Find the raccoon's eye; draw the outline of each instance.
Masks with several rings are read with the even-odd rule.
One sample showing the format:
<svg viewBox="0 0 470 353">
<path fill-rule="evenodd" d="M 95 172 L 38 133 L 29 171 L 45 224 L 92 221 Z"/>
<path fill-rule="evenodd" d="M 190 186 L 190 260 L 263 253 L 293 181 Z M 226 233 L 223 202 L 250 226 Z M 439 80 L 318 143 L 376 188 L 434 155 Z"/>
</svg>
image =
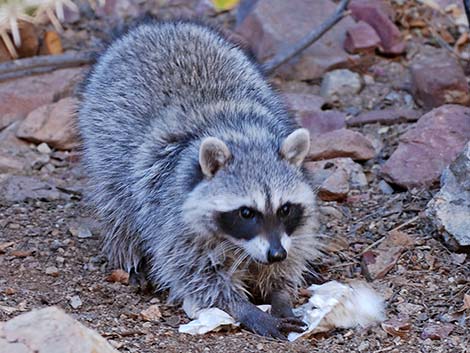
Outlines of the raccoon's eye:
<svg viewBox="0 0 470 353">
<path fill-rule="evenodd" d="M 255 212 L 249 208 L 247 207 L 241 207 L 239 211 L 240 217 L 246 219 L 251 219 L 255 216 Z"/>
<path fill-rule="evenodd" d="M 291 211 L 291 208 L 289 203 L 285 203 L 287 204 L 282 205 L 280 209 L 279 208 L 279 213 L 282 218 L 284 218 L 288 217 Z"/>
</svg>

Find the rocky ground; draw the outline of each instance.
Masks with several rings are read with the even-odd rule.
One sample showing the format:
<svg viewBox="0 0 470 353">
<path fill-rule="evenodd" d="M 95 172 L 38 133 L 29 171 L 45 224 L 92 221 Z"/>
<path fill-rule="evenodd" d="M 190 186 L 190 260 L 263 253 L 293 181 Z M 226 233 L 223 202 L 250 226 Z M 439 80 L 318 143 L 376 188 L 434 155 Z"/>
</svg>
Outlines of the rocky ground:
<svg viewBox="0 0 470 353">
<path fill-rule="evenodd" d="M 108 267 L 100 252 L 100 225 L 84 198 L 86 177 L 80 164 L 80 143 L 75 130 L 76 86 L 89 68 L 72 68 L 0 82 L 0 323 L 35 308 L 58 306 L 89 328 L 93 328 L 121 352 L 310 352 L 314 351 L 405 352 L 469 352 L 470 272 L 468 253 L 470 242 L 470 147 L 464 148 L 470 139 L 470 117 L 468 80 L 470 39 L 462 6 L 454 1 L 395 1 L 351 1 L 351 14 L 297 58 L 280 67 L 271 80 L 282 94 L 296 119 L 311 131 L 313 138 L 307 165 L 318 182 L 322 231 L 328 238 L 326 256 L 312 265 L 317 274 L 306 279 L 310 282 L 364 280 L 385 297 L 387 321 L 375 327 L 337 330 L 292 343 L 274 342 L 241 330 L 193 336 L 178 333 L 178 326 L 189 321 L 181 308 L 165 305 L 165 293 L 144 293 L 128 285 L 126 275 Z M 260 1 L 249 9 L 250 0 L 242 2 L 241 8 L 222 12 L 214 10 L 210 1 L 136 1 L 116 0 L 95 12 L 81 2 L 81 17 L 69 14 L 60 35 L 65 52 L 95 50 L 111 37 L 112 28 L 122 28 L 146 11 L 165 19 L 181 16 L 198 16 L 219 25 L 263 61 L 319 24 L 335 7 L 334 1 Z M 0 350 L 10 341 L 0 325 Z M 44 24 L 37 33 L 52 29 Z"/>
</svg>

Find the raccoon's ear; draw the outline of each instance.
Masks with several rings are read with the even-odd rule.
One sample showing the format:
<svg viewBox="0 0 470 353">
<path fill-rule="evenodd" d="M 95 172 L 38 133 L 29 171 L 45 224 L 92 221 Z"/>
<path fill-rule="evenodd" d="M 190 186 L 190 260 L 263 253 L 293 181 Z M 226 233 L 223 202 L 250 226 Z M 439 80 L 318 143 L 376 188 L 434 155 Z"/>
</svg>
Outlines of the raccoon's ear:
<svg viewBox="0 0 470 353">
<path fill-rule="evenodd" d="M 308 129 L 300 128 L 291 133 L 284 141 L 282 144 L 280 152 L 281 156 L 289 162 L 297 166 L 300 166 L 307 155 L 309 151 L 310 147 L 310 135 Z"/>
<path fill-rule="evenodd" d="M 217 138 L 213 137 L 206 137 L 202 142 L 199 151 L 199 162 L 201 169 L 205 176 L 211 177 L 220 169 L 225 165 L 231 154 L 226 144 L 221 140 Z"/>
</svg>

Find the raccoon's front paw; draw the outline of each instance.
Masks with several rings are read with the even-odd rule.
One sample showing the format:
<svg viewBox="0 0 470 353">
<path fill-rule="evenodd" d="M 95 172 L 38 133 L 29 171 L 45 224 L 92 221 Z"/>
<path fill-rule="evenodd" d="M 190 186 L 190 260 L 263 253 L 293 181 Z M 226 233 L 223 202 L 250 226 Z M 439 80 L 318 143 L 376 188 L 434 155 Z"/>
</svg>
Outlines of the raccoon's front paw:
<svg viewBox="0 0 470 353">
<path fill-rule="evenodd" d="M 270 337 L 286 341 L 288 332 L 296 332 L 300 333 L 306 330 L 306 324 L 297 318 L 277 318 L 258 309 L 257 311 L 253 311 L 248 315 L 241 319 L 241 324 L 253 332 L 262 336 Z"/>
</svg>

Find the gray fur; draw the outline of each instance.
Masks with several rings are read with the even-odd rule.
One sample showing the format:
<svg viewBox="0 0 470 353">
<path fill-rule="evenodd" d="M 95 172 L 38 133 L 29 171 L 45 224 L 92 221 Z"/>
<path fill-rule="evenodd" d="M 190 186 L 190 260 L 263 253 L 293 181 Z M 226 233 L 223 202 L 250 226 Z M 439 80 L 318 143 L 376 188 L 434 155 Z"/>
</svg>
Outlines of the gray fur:
<svg viewBox="0 0 470 353">
<path fill-rule="evenodd" d="M 318 242 L 314 195 L 302 168 L 282 158 L 280 151 L 283 141 L 298 128 L 257 68 L 239 49 L 212 30 L 197 24 L 176 22 L 143 24 L 112 44 L 95 65 L 84 89 L 79 116 L 79 123 L 84 142 L 84 161 L 90 177 L 90 195 L 106 225 L 104 243 L 104 249 L 111 263 L 127 270 L 136 269 L 144 256 L 149 260 L 149 280 L 162 289 L 170 289 L 170 301 L 190 301 L 200 307 L 217 306 L 228 309 L 247 299 L 250 292 L 267 298 L 274 289 L 281 289 L 295 295 L 308 261 L 318 257 Z M 241 206 L 240 202 L 259 202 L 268 208 L 292 197 L 303 204 L 306 210 L 303 225 L 294 233 L 287 259 L 282 262 L 269 265 L 257 264 L 239 247 L 218 231 L 214 223 L 214 212 Z M 199 148 L 203 138 L 214 137 L 223 141 L 230 150 L 230 159 L 210 178 L 203 177 L 199 165 Z"/>
</svg>

